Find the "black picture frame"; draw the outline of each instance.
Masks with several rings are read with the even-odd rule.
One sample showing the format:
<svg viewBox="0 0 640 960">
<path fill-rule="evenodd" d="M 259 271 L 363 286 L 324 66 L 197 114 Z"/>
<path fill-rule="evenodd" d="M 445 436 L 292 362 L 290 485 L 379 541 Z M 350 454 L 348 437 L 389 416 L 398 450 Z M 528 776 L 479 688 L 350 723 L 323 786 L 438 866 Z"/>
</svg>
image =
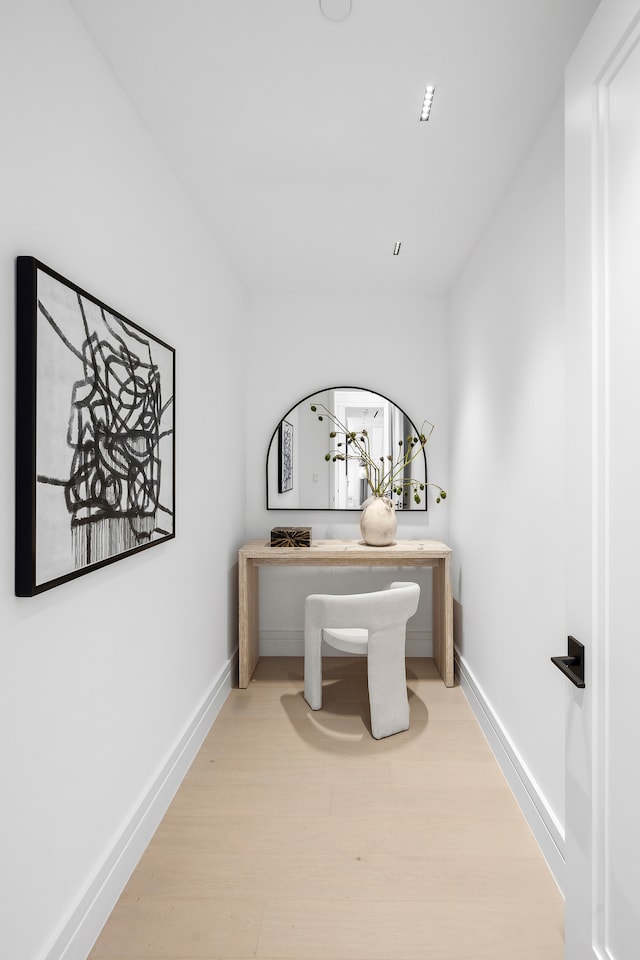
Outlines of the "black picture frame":
<svg viewBox="0 0 640 960">
<path fill-rule="evenodd" d="M 35 595 L 175 537 L 175 349 L 35 258 L 21 255 L 16 261 L 16 460 L 15 593 L 23 598 Z"/>
<path fill-rule="evenodd" d="M 278 436 L 278 485 L 279 493 L 287 492 L 293 489 L 293 425 L 286 420 L 282 420 L 279 425 Z"/>
</svg>

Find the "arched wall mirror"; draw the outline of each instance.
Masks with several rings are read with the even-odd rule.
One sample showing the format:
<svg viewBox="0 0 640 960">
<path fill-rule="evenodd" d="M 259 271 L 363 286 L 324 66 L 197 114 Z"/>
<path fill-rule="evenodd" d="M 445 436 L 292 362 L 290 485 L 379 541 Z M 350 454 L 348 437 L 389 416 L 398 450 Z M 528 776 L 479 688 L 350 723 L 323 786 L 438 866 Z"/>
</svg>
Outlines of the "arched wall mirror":
<svg viewBox="0 0 640 960">
<path fill-rule="evenodd" d="M 307 396 L 290 409 L 275 428 L 268 448 L 266 465 L 267 509 L 326 510 L 358 510 L 370 494 L 362 466 L 356 458 L 327 462 L 325 456 L 336 442 L 328 436 L 334 428 L 329 418 L 319 419 L 323 406 L 333 412 L 348 429 L 358 432 L 367 431 L 372 457 L 377 459 L 399 450 L 399 440 L 418 433 L 416 426 L 404 411 L 387 398 L 375 392 L 356 387 L 332 387 Z M 394 494 L 393 499 L 397 510 L 427 510 L 426 490 L 422 491 L 420 504 L 414 501 L 412 488 L 406 484 L 402 495 Z M 427 478 L 426 456 L 424 448 L 406 470 L 405 478 L 424 484 Z M 312 405 L 319 407 L 315 414 L 311 409 Z"/>
</svg>

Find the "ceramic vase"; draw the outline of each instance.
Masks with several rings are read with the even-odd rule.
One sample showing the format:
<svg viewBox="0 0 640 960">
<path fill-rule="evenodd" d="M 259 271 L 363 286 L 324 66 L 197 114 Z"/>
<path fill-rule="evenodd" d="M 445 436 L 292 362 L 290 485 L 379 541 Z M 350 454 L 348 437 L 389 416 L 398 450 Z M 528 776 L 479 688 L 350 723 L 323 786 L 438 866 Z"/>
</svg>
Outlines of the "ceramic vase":
<svg viewBox="0 0 640 960">
<path fill-rule="evenodd" d="M 371 496 L 364 502 L 360 519 L 360 527 L 363 540 L 369 546 L 388 546 L 394 542 L 397 526 L 397 518 L 395 508 L 390 499 L 386 497 Z"/>
</svg>

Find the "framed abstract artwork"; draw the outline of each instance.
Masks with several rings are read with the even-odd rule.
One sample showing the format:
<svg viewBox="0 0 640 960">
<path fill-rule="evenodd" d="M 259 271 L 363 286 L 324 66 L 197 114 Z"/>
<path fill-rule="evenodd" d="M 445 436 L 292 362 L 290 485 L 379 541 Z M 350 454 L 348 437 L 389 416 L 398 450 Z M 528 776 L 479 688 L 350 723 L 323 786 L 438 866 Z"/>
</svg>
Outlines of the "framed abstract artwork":
<svg viewBox="0 0 640 960">
<path fill-rule="evenodd" d="M 286 492 L 292 490 L 293 486 L 293 425 L 284 420 L 279 424 L 278 445 L 279 450 L 278 467 L 278 488 L 280 493 Z"/>
<path fill-rule="evenodd" d="M 17 257 L 16 492 L 15 593 L 19 596 L 32 596 L 137 552 L 175 537 L 175 353 L 174 349 L 34 258 Z"/>
</svg>

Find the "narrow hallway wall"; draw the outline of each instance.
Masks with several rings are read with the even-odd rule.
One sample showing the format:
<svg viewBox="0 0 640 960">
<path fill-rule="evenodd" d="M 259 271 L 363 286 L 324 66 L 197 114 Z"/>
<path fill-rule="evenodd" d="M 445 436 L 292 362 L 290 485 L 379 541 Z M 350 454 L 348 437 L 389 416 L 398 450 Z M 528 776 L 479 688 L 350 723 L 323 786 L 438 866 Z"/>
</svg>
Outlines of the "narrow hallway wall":
<svg viewBox="0 0 640 960">
<path fill-rule="evenodd" d="M 87 930 L 72 940 L 92 908 L 92 897 L 116 897 L 111 868 L 132 855 L 132 831 L 147 832 L 152 826 L 147 808 L 190 735 L 195 735 L 229 670 L 237 639 L 235 625 L 236 550 L 244 538 L 244 510 L 243 365 L 239 355 L 245 308 L 243 291 L 65 0 L 3 0 L 0 33 L 1 226 L 0 233 L 1 375 L 0 568 L 0 733 L 3 773 L 1 837 L 0 956 L 17 960 L 55 960 L 68 945 L 65 960 L 85 957 Z M 177 482 L 176 539 L 29 599 L 13 596 L 14 510 L 14 258 L 21 254 L 36 257 L 176 348 Z M 220 499 L 225 504 L 217 519 L 213 511 Z"/>
<path fill-rule="evenodd" d="M 450 384 L 451 544 L 453 548 L 456 642 L 466 677 L 526 795 L 531 822 L 538 823 L 536 834 L 557 878 L 561 882 L 564 810 L 564 691 L 562 678 L 549 662 L 551 656 L 567 649 L 564 633 L 564 292 L 563 267 L 563 118 L 560 100 L 547 120 L 453 290 L 450 305 L 451 380 Z"/>
</svg>

